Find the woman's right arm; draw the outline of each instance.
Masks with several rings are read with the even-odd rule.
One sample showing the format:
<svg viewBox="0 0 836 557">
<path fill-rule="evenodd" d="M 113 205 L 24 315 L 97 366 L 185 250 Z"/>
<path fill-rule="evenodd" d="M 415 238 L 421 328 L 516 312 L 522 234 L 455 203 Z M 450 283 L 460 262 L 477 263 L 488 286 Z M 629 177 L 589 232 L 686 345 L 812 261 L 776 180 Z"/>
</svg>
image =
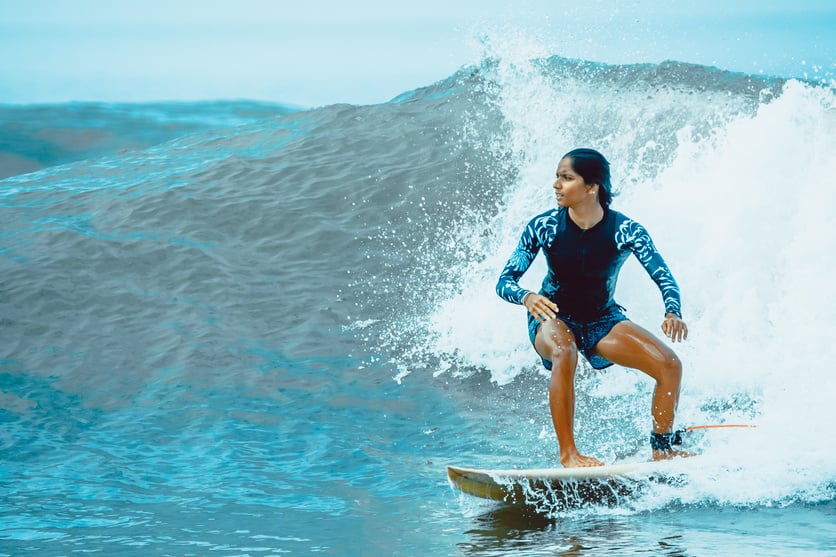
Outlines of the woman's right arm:
<svg viewBox="0 0 836 557">
<path fill-rule="evenodd" d="M 523 288 L 519 285 L 519 280 L 528 269 L 535 258 L 540 249 L 541 245 L 534 228 L 533 223 L 529 223 L 523 232 L 516 248 L 509 259 L 500 275 L 496 288 L 497 294 L 506 301 L 516 304 L 522 305 L 525 297 L 530 291 Z"/>
</svg>

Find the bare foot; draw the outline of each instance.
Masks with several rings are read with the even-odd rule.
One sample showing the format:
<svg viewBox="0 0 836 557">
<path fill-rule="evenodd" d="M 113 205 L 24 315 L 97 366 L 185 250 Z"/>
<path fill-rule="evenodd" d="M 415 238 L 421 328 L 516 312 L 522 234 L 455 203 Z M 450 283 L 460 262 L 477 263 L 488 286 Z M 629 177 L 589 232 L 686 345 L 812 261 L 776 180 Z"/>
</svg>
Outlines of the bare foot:
<svg viewBox="0 0 836 557">
<path fill-rule="evenodd" d="M 566 468 L 587 467 L 604 466 L 603 462 L 596 458 L 582 455 L 576 452 L 573 454 L 561 456 L 561 464 Z"/>
<path fill-rule="evenodd" d="M 671 450 L 653 450 L 652 453 L 653 453 L 652 460 L 657 461 L 667 460 L 677 458 L 684 458 L 696 456 L 699 454 L 697 453 L 680 450 L 673 449 Z"/>
</svg>

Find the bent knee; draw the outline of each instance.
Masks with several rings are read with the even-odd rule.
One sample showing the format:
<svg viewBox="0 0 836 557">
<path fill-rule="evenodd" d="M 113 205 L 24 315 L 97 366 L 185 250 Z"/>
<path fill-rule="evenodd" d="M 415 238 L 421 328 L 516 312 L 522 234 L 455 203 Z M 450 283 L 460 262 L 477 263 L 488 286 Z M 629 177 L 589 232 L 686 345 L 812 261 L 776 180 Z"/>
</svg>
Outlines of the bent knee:
<svg viewBox="0 0 836 557">
<path fill-rule="evenodd" d="M 548 344 L 548 349 L 551 357 L 551 361 L 557 363 L 566 360 L 573 360 L 577 358 L 577 347 L 573 339 L 553 339 Z"/>
<path fill-rule="evenodd" d="M 542 328 L 535 342 L 535 348 L 540 355 L 549 360 L 559 367 L 565 362 L 572 362 L 577 360 L 577 355 L 578 349 L 573 335 L 566 325 L 559 321 L 555 320 L 550 320 Z"/>
<path fill-rule="evenodd" d="M 656 365 L 660 376 L 668 380 L 680 381 L 682 376 L 682 371 L 683 367 L 681 361 L 675 353 L 671 352 L 666 354 L 657 361 Z"/>
</svg>

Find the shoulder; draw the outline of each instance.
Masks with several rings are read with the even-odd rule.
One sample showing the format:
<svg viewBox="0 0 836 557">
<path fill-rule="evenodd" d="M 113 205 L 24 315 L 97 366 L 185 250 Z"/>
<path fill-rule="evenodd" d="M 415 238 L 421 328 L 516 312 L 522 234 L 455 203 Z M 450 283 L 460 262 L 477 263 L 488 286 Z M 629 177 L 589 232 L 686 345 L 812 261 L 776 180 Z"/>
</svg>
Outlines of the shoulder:
<svg viewBox="0 0 836 557">
<path fill-rule="evenodd" d="M 632 232 L 636 233 L 640 231 L 646 231 L 640 223 L 618 211 L 609 210 L 610 216 L 615 224 L 616 225 L 616 229 L 624 233 L 628 232 Z"/>
<path fill-rule="evenodd" d="M 553 227 L 563 220 L 564 208 L 553 208 L 537 215 L 530 220 L 528 224 L 528 228 L 536 232 L 540 232 L 546 229 Z"/>
<path fill-rule="evenodd" d="M 608 209 L 609 216 L 611 217 L 618 226 L 625 222 L 636 222 L 629 217 L 618 211 L 612 209 Z"/>
<path fill-rule="evenodd" d="M 566 209 L 560 208 L 550 209 L 533 217 L 527 224 L 522 236 L 522 241 L 532 247 L 536 247 L 550 245 L 557 232 L 560 227 L 560 223 L 564 220 L 563 215 Z"/>
<path fill-rule="evenodd" d="M 643 243 L 644 240 L 649 239 L 649 234 L 643 225 L 622 213 L 615 211 L 611 211 L 612 216 L 614 223 L 614 231 L 617 244 L 621 247 L 627 247 L 638 242 Z"/>
</svg>

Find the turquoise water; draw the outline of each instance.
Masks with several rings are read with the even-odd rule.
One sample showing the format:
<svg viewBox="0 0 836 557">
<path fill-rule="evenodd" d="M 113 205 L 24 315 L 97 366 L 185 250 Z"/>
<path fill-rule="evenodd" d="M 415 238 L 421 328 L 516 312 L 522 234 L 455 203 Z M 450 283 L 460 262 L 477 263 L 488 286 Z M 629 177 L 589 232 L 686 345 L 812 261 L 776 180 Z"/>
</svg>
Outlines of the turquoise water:
<svg viewBox="0 0 836 557">
<path fill-rule="evenodd" d="M 554 58 L 531 61 L 499 57 L 378 106 L 339 105 L 289 113 L 284 110 L 233 125 L 199 129 L 142 149 L 109 151 L 0 181 L 0 459 L 0 554 L 7 555 L 585 555 L 834 555 L 836 546 L 836 470 L 829 428 L 834 416 L 832 374 L 825 368 L 836 299 L 823 285 L 834 267 L 832 193 L 824 186 L 836 170 L 836 99 L 830 86 L 673 63 L 613 66 Z M 611 158 L 620 193 L 613 205 L 647 225 L 682 286 L 691 339 L 678 350 L 687 367 L 679 418 L 682 425 L 724 422 L 757 423 L 756 430 L 708 433 L 696 442 L 703 455 L 697 464 L 683 465 L 687 483 L 650 488 L 614 507 L 514 509 L 458 495 L 446 484 L 446 464 L 501 468 L 554 466 L 557 453 L 546 402 L 547 380 L 526 338 L 524 314 L 497 299 L 492 286 L 526 219 L 550 203 L 549 185 L 556 156 L 579 144 L 596 146 Z M 583 368 L 578 373 L 577 441 L 607 461 L 644 450 L 651 384 L 632 370 Z M 626 266 L 616 295 L 635 321 L 657 328 L 661 301 L 639 266 Z M 138 106 L 129 128 L 157 127 L 163 117 Z"/>
<path fill-rule="evenodd" d="M 4 471 L 3 552 L 8 555 L 98 553 L 109 555 L 244 555 L 310 554 L 345 555 L 606 555 L 831 555 L 836 537 L 835 503 L 727 504 L 709 500 L 688 504 L 670 501 L 654 509 L 588 509 L 552 514 L 501 506 L 456 495 L 446 485 L 442 465 L 452 460 L 485 461 L 509 451 L 503 444 L 484 440 L 515 427 L 514 419 L 493 416 L 490 404 L 472 405 L 456 400 L 464 395 L 495 398 L 497 388 L 475 378 L 458 385 L 459 395 L 441 396 L 450 386 L 441 381 L 408 388 L 360 379 L 340 380 L 357 369 L 323 361 L 291 369 L 272 368 L 273 381 L 263 377 L 261 397 L 246 389 L 225 393 L 213 388 L 191 387 L 176 408 L 156 398 L 135 408 L 82 411 L 84 396 L 72 401 L 43 386 L 42 392 L 30 386 L 29 399 L 53 400 L 54 406 L 40 412 L 52 414 L 20 425 L 42 433 L 24 449 L 15 450 L 15 463 Z M 506 433 L 504 442 L 512 443 L 517 435 Z M 22 428 L 9 431 L 15 439 Z"/>
</svg>

